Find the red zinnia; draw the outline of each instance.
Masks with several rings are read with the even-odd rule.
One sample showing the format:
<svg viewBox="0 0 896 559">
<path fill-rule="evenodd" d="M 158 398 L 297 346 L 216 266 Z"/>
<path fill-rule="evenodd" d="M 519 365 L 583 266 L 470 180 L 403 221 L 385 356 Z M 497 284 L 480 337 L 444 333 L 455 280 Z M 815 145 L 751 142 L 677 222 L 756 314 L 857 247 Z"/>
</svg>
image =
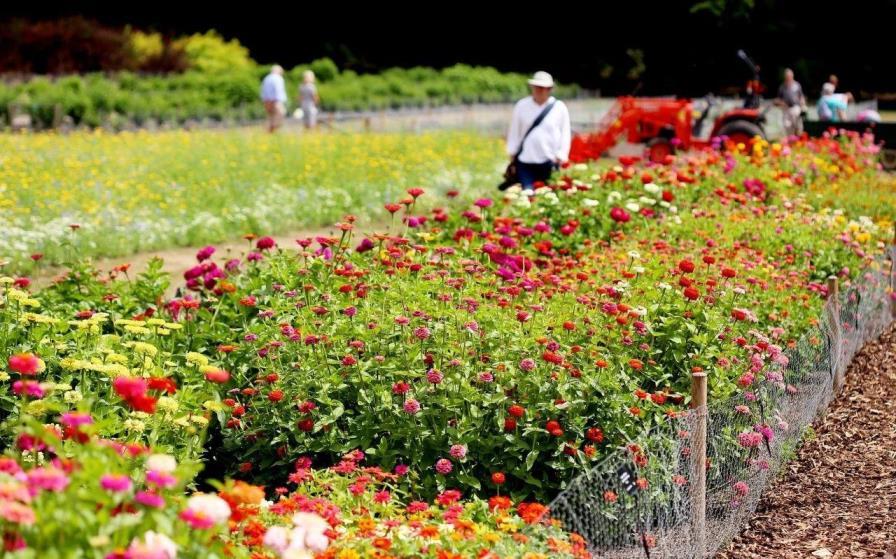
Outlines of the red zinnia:
<svg viewBox="0 0 896 559">
<path fill-rule="evenodd" d="M 678 266 L 679 270 L 685 273 L 690 273 L 694 271 L 695 267 L 694 263 L 688 260 L 682 260 Z"/>
</svg>

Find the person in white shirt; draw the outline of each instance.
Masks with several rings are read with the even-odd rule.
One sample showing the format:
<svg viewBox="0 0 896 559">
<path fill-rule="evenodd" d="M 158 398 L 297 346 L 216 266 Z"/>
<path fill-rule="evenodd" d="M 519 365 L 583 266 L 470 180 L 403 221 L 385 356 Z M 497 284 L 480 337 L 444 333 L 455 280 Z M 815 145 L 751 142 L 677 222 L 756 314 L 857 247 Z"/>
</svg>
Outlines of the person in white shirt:
<svg viewBox="0 0 896 559">
<path fill-rule="evenodd" d="M 507 153 L 512 161 L 516 160 L 517 176 L 524 191 L 531 195 L 534 191 L 535 183 L 548 181 L 553 170 L 567 161 L 571 144 L 571 129 L 568 109 L 564 103 L 554 98 L 551 94 L 554 84 L 552 76 L 546 72 L 538 71 L 528 81 L 532 94 L 516 103 L 514 107 L 510 126 L 507 136 Z M 549 106 L 551 107 L 541 122 L 526 136 L 527 132 L 542 112 Z"/>
<path fill-rule="evenodd" d="M 282 67 L 278 65 L 274 65 L 271 69 L 270 73 L 263 79 L 261 86 L 261 98 L 268 116 L 268 126 L 269 132 L 273 132 L 282 125 L 286 110 L 287 95 L 283 75 L 284 71 Z"/>
</svg>

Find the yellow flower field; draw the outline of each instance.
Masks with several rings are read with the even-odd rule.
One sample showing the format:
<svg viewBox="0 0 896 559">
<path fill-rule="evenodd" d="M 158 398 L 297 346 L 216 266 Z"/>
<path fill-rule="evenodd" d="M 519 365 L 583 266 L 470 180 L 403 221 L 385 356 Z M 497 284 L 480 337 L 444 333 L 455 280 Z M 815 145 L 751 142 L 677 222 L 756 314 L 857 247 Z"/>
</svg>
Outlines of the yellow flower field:
<svg viewBox="0 0 896 559">
<path fill-rule="evenodd" d="M 0 223 L 0 260 L 11 260 L 13 267 L 26 261 L 31 253 L 42 253 L 51 262 L 63 261 L 70 250 L 59 243 L 73 242 L 79 255 L 113 256 L 176 245 L 192 245 L 223 240 L 254 231 L 270 232 L 331 224 L 347 212 L 375 220 L 383 215 L 383 202 L 395 200 L 407 187 L 418 186 L 444 191 L 494 183 L 503 159 L 500 140 L 470 132 L 439 132 L 420 134 L 267 134 L 258 130 L 210 131 L 139 132 L 116 134 L 93 132 L 72 134 L 0 135 Z M 71 224 L 81 225 L 77 235 L 71 235 Z"/>
</svg>

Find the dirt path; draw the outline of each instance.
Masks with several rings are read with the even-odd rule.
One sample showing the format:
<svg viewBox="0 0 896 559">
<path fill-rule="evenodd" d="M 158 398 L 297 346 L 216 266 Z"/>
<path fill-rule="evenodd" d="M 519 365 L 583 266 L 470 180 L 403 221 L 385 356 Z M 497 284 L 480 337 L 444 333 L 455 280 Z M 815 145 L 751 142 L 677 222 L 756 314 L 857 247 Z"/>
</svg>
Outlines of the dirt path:
<svg viewBox="0 0 896 559">
<path fill-rule="evenodd" d="M 767 490 L 747 528 L 719 557 L 723 559 L 796 558 L 818 559 L 875 558 L 896 559 L 896 326 L 892 326 L 880 339 L 865 346 L 850 366 L 844 390 L 832 404 L 825 416 L 814 424 L 815 436 L 808 439 L 799 450 L 797 459 L 787 466 L 782 478 Z"/>
</svg>

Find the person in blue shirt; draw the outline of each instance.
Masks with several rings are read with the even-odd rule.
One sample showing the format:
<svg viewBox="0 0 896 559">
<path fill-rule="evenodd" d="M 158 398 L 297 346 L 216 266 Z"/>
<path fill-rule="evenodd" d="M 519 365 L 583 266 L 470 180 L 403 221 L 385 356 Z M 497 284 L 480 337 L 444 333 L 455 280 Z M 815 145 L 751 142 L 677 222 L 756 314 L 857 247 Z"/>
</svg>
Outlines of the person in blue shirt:
<svg viewBox="0 0 896 559">
<path fill-rule="evenodd" d="M 276 130 L 283 124 L 283 120 L 286 113 L 286 104 L 287 98 L 285 84 L 283 76 L 284 71 L 282 67 L 278 65 L 274 65 L 271 69 L 270 73 L 263 79 L 261 86 L 261 98 L 268 116 L 268 130 L 272 133 Z"/>
<path fill-rule="evenodd" d="M 835 87 L 833 83 L 827 82 L 822 86 L 822 95 L 818 102 L 817 108 L 819 119 L 825 121 L 838 122 L 846 120 L 846 113 L 852 94 L 839 94 L 835 93 Z"/>
</svg>

